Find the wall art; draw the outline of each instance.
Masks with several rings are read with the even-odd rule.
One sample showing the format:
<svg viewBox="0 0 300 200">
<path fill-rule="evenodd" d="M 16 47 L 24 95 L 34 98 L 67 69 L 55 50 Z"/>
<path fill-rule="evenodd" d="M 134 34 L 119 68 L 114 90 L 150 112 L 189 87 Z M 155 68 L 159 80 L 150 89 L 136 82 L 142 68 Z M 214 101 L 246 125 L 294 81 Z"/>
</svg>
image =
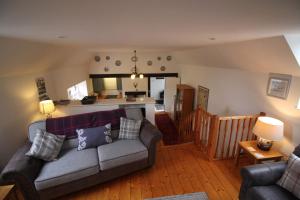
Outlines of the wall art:
<svg viewBox="0 0 300 200">
<path fill-rule="evenodd" d="M 283 99 L 287 99 L 291 82 L 292 78 L 292 76 L 291 75 L 283 74 L 270 73 L 269 76 L 268 84 L 267 89 L 267 95 L 270 96 Z"/>
</svg>

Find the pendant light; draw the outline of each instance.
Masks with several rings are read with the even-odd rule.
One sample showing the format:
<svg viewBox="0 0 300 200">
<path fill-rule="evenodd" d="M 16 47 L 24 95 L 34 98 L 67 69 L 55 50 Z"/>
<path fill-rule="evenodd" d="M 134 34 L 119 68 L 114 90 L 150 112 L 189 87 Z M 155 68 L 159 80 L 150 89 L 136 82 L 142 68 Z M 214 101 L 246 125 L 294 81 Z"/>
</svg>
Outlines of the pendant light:
<svg viewBox="0 0 300 200">
<path fill-rule="evenodd" d="M 136 61 L 137 62 L 136 50 L 134 50 L 134 58 L 133 56 L 134 59 L 133 60 L 135 64 L 134 67 L 133 71 L 130 77 L 132 78 L 130 79 L 136 79 L 134 78 L 139 77 L 141 79 L 145 78 L 144 77 L 144 75 L 142 73 L 138 74 L 137 71 Z"/>
</svg>

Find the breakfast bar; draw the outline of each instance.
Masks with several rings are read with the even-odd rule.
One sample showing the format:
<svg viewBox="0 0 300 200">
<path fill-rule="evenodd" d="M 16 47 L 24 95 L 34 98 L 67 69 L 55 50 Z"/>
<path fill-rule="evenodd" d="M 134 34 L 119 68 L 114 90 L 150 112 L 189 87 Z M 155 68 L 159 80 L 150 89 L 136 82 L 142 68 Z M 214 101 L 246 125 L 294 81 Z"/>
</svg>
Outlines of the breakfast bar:
<svg viewBox="0 0 300 200">
<path fill-rule="evenodd" d="M 109 110 L 121 108 L 142 108 L 145 112 L 145 118 L 149 120 L 152 124 L 155 124 L 154 116 L 155 112 L 155 100 L 152 98 L 146 97 L 142 97 L 144 98 L 136 98 L 132 101 L 133 100 L 129 101 L 124 98 L 114 99 L 98 99 L 95 103 L 91 104 L 84 105 L 79 101 L 72 101 L 67 105 L 58 105 L 56 106 L 56 110 L 53 114 L 52 116 L 55 117 L 60 117 L 69 115 L 73 115 L 92 112 L 99 111 Z"/>
</svg>

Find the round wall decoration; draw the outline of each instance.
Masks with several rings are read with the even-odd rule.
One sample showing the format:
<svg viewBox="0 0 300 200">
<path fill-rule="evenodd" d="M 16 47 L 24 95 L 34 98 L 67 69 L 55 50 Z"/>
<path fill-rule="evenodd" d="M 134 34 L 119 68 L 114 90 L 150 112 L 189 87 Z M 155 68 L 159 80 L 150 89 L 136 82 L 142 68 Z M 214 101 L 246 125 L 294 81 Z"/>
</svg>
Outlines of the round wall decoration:
<svg viewBox="0 0 300 200">
<path fill-rule="evenodd" d="M 110 60 L 110 56 L 106 56 L 106 60 Z"/>
<path fill-rule="evenodd" d="M 121 66 L 122 62 L 120 60 L 116 60 L 115 63 L 116 66 Z"/>
<path fill-rule="evenodd" d="M 132 62 L 137 62 L 138 61 L 138 57 L 136 56 L 132 56 L 131 59 Z"/>
<path fill-rule="evenodd" d="M 166 67 L 165 66 L 161 66 L 160 69 L 161 71 L 165 71 L 166 69 Z"/>
<path fill-rule="evenodd" d="M 167 61 L 171 61 L 172 60 L 172 56 L 167 56 L 166 59 Z"/>
<path fill-rule="evenodd" d="M 101 59 L 100 56 L 96 55 L 98 56 L 95 56 L 94 58 L 96 62 L 100 62 Z"/>
<path fill-rule="evenodd" d="M 150 66 L 152 66 L 153 63 L 150 59 L 148 62 L 147 60 L 147 65 Z"/>
<path fill-rule="evenodd" d="M 160 61 L 161 59 L 160 55 L 159 57 L 158 55 L 157 60 Z"/>
</svg>

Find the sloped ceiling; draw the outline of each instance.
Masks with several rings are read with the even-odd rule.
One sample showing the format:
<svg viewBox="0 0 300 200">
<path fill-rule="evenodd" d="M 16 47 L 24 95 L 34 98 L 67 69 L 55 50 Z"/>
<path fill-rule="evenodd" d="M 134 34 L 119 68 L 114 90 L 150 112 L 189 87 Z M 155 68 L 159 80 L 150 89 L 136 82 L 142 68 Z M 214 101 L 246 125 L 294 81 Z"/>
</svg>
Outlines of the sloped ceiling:
<svg viewBox="0 0 300 200">
<path fill-rule="evenodd" d="M 286 34 L 300 34 L 300 0 L 294 0 L 187 0 L 150 0 L 146 1 L 136 0 L 55 0 L 43 1 L 37 0 L 0 0 L 0 35 L 4 36 L 56 43 L 84 45 L 89 47 L 114 48 L 131 48 L 176 49 L 194 48 L 202 45 L 249 40 Z M 65 39 L 58 39 L 58 36 L 65 36 Z M 216 38 L 216 40 L 209 40 L 209 38 Z"/>
<path fill-rule="evenodd" d="M 242 69 L 267 73 L 272 72 L 276 73 L 291 74 L 295 76 L 300 76 L 300 68 L 287 41 L 284 36 L 275 37 L 241 42 L 229 43 L 225 44 L 204 46 L 193 50 L 180 51 L 174 52 L 173 56 L 180 65 L 188 67 L 190 65 L 214 67 Z"/>
<path fill-rule="evenodd" d="M 82 50 L 67 46 L 55 45 L 44 43 L 23 40 L 10 38 L 0 37 L 0 78 L 3 77 L 17 75 L 35 73 L 33 72 L 45 71 L 49 69 L 57 67 L 61 67 L 68 63 L 68 65 L 76 64 L 86 62 L 90 57 L 86 56 L 82 57 L 75 56 Z"/>
</svg>

